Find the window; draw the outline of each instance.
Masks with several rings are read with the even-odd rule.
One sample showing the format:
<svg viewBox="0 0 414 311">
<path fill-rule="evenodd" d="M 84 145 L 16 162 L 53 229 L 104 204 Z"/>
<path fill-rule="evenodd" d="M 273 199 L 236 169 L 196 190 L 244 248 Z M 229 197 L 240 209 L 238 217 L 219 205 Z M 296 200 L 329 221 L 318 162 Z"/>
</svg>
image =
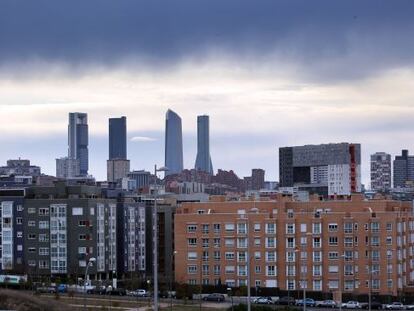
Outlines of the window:
<svg viewBox="0 0 414 311">
<path fill-rule="evenodd" d="M 235 246 L 235 242 L 233 238 L 225 238 L 225 246 L 228 247 L 233 247 Z"/>
<path fill-rule="evenodd" d="M 40 260 L 39 263 L 39 269 L 48 269 L 49 267 L 49 261 L 45 260 Z"/>
<path fill-rule="evenodd" d="M 321 257 L 322 259 L 321 255 L 321 252 L 319 251 L 314 251 L 313 254 L 313 261 L 316 262 L 321 262 Z"/>
<path fill-rule="evenodd" d="M 16 224 L 20 225 L 23 224 L 23 218 L 21 217 L 17 217 L 16 220 Z"/>
<path fill-rule="evenodd" d="M 296 274 L 296 266 L 292 265 L 287 265 L 286 267 L 286 271 L 288 276 L 295 276 Z"/>
<path fill-rule="evenodd" d="M 377 233 L 379 232 L 380 224 L 377 222 L 372 222 L 371 225 L 371 232 L 373 233 Z"/>
<path fill-rule="evenodd" d="M 307 258 L 307 252 L 305 251 L 301 251 L 301 254 L 300 255 L 302 260 L 306 260 Z"/>
<path fill-rule="evenodd" d="M 339 267 L 336 265 L 332 265 L 328 266 L 328 272 L 331 273 L 338 273 L 339 271 Z"/>
<path fill-rule="evenodd" d="M 344 233 L 348 234 L 353 233 L 353 223 L 344 223 Z"/>
<path fill-rule="evenodd" d="M 49 248 L 44 247 L 40 247 L 39 250 L 39 255 L 41 256 L 45 256 L 49 255 Z"/>
<path fill-rule="evenodd" d="M 228 232 L 234 232 L 235 228 L 235 225 L 232 223 L 229 223 L 225 224 L 225 231 Z"/>
<path fill-rule="evenodd" d="M 214 225 L 213 223 L 213 227 L 214 233 L 220 233 L 220 224 L 219 223 L 215 223 Z"/>
<path fill-rule="evenodd" d="M 295 238 L 288 237 L 287 239 L 286 237 L 286 242 L 287 248 L 294 248 L 295 246 Z"/>
<path fill-rule="evenodd" d="M 188 268 L 188 274 L 196 274 L 197 272 L 197 266 L 195 265 L 190 265 L 186 268 Z"/>
<path fill-rule="evenodd" d="M 49 221 L 39 221 L 39 229 L 48 229 L 49 227 Z"/>
<path fill-rule="evenodd" d="M 345 237 L 344 240 L 344 246 L 347 247 L 352 247 L 353 245 L 353 238 L 351 237 Z"/>
<path fill-rule="evenodd" d="M 345 280 L 344 289 L 347 291 L 352 291 L 354 288 L 354 281 L 352 280 Z"/>
<path fill-rule="evenodd" d="M 202 247 L 205 248 L 209 247 L 209 239 L 207 238 L 203 238 L 202 241 Z"/>
<path fill-rule="evenodd" d="M 273 237 L 267 237 L 265 240 L 266 244 L 265 242 L 265 247 L 268 248 L 274 248 L 276 247 L 275 238 Z"/>
<path fill-rule="evenodd" d="M 242 265 L 244 266 L 238 266 L 238 275 L 241 276 L 245 276 L 247 275 L 247 271 L 246 266 Z"/>
<path fill-rule="evenodd" d="M 354 266 L 349 264 L 346 264 L 344 267 L 344 274 L 347 275 L 353 275 L 354 273 Z"/>
<path fill-rule="evenodd" d="M 18 231 L 17 234 L 17 238 L 22 238 L 23 236 L 23 232 L 22 231 Z"/>
<path fill-rule="evenodd" d="M 307 244 L 307 237 L 301 237 L 300 239 L 300 243 L 302 246 L 306 246 Z"/>
<path fill-rule="evenodd" d="M 313 240 L 313 247 L 316 248 L 320 248 L 321 246 L 321 238 L 317 237 L 314 237 Z"/>
<path fill-rule="evenodd" d="M 380 240 L 378 236 L 372 236 L 371 239 L 371 245 L 374 246 L 379 246 L 379 242 Z"/>
<path fill-rule="evenodd" d="M 235 273 L 235 266 L 225 266 L 225 273 L 227 274 L 231 274 Z"/>
<path fill-rule="evenodd" d="M 86 254 L 87 252 L 87 248 L 85 247 L 78 247 L 78 254 Z"/>
<path fill-rule="evenodd" d="M 321 291 L 322 289 L 322 281 L 320 280 L 314 280 L 313 283 L 313 290 L 316 291 Z"/>
<path fill-rule="evenodd" d="M 209 259 L 209 252 L 207 251 L 203 251 L 202 256 L 202 260 L 204 261 L 208 261 Z"/>
<path fill-rule="evenodd" d="M 344 250 L 344 255 L 345 261 L 352 261 L 353 259 L 353 252 L 351 251 L 346 250 L 345 252 Z"/>
<path fill-rule="evenodd" d="M 256 274 L 260 274 L 261 272 L 261 266 L 255 266 L 255 272 Z"/>
<path fill-rule="evenodd" d="M 191 224 L 193 225 L 187 225 L 187 232 L 190 233 L 195 233 L 197 229 L 197 225 Z"/>
<path fill-rule="evenodd" d="M 213 241 L 214 247 L 220 247 L 220 238 L 214 238 Z"/>
<path fill-rule="evenodd" d="M 34 247 L 29 247 L 28 250 L 29 253 L 35 253 L 36 252 L 36 248 Z"/>
<path fill-rule="evenodd" d="M 204 234 L 208 234 L 209 232 L 209 224 L 202 224 L 202 233 Z"/>
<path fill-rule="evenodd" d="M 337 232 L 338 230 L 338 224 L 336 223 L 329 223 L 328 226 L 328 231 L 331 232 Z"/>
<path fill-rule="evenodd" d="M 49 208 L 39 208 L 39 216 L 45 216 L 49 215 Z"/>
<path fill-rule="evenodd" d="M 85 220 L 79 220 L 78 222 L 78 226 L 79 226 L 83 227 L 88 225 L 89 223 L 89 221 Z"/>
<path fill-rule="evenodd" d="M 47 234 L 39 234 L 39 242 L 49 242 L 49 235 Z"/>
<path fill-rule="evenodd" d="M 214 260 L 220 260 L 221 258 L 221 256 L 220 251 L 214 251 Z"/>
<path fill-rule="evenodd" d="M 295 252 L 286 252 L 286 258 L 287 262 L 294 262 L 295 260 Z"/>
<path fill-rule="evenodd" d="M 254 226 L 254 232 L 260 232 L 261 228 L 261 224 L 259 223 L 255 223 Z"/>
<path fill-rule="evenodd" d="M 254 245 L 256 246 L 260 246 L 261 242 L 260 238 L 254 238 Z"/>
<path fill-rule="evenodd" d="M 255 260 L 260 260 L 261 258 L 261 252 L 257 251 L 254 253 L 254 256 Z"/>
<path fill-rule="evenodd" d="M 247 254 L 246 252 L 238 252 L 238 257 L 237 261 L 240 262 L 246 262 Z"/>
<path fill-rule="evenodd" d="M 312 226 L 312 233 L 315 234 L 321 234 L 321 223 L 313 223 Z"/>
<path fill-rule="evenodd" d="M 79 216 L 83 215 L 83 208 L 81 207 L 73 207 L 72 210 L 72 215 L 75 216 Z"/>
<path fill-rule="evenodd" d="M 246 234 L 247 232 L 247 224 L 245 223 L 238 223 L 237 226 L 237 233 L 240 234 Z"/>
<path fill-rule="evenodd" d="M 386 225 L 386 230 L 388 231 L 392 231 L 392 227 L 393 227 L 391 222 L 388 222 Z"/>
<path fill-rule="evenodd" d="M 36 209 L 31 207 L 32 208 L 28 208 L 28 212 L 29 214 L 33 214 L 36 213 Z"/>
<path fill-rule="evenodd" d="M 237 247 L 240 248 L 246 248 L 247 246 L 247 238 L 238 238 L 237 241 Z"/>
<path fill-rule="evenodd" d="M 37 235 L 36 237 L 36 234 L 30 233 L 32 234 L 28 234 L 28 239 L 31 240 L 36 239 Z"/>
<path fill-rule="evenodd" d="M 375 261 L 379 261 L 380 257 L 379 250 L 373 250 L 372 253 L 372 260 Z"/>
<path fill-rule="evenodd" d="M 276 227 L 274 223 L 267 223 L 266 226 L 266 234 L 275 234 L 276 230 L 275 232 L 275 227 Z"/>
<path fill-rule="evenodd" d="M 295 224 L 286 224 L 286 234 L 295 234 Z"/>
<path fill-rule="evenodd" d="M 87 240 L 87 235 L 85 234 L 79 234 L 79 240 Z"/>
<path fill-rule="evenodd" d="M 214 265 L 213 270 L 214 275 L 220 275 L 220 270 L 221 272 L 220 265 Z"/>
<path fill-rule="evenodd" d="M 35 227 L 36 225 L 36 221 L 28 221 L 28 226 L 31 227 Z"/>
<path fill-rule="evenodd" d="M 306 233 L 307 231 L 307 224 L 302 223 L 301 225 L 300 223 L 300 229 L 301 233 Z"/>
<path fill-rule="evenodd" d="M 266 266 L 266 275 L 269 276 L 275 276 L 276 274 L 276 266 L 272 265 L 270 266 Z"/>
<path fill-rule="evenodd" d="M 275 262 L 276 260 L 276 252 L 272 251 L 269 252 L 268 250 L 266 253 L 266 261 L 269 262 Z"/>
<path fill-rule="evenodd" d="M 387 236 L 386 239 L 386 245 L 392 245 L 392 236 Z"/>
<path fill-rule="evenodd" d="M 197 252 L 188 252 L 187 256 L 188 260 L 196 260 L 197 258 Z"/>
<path fill-rule="evenodd" d="M 338 289 L 339 287 L 339 281 L 337 280 L 329 280 L 328 285 L 329 289 Z"/>
<path fill-rule="evenodd" d="M 336 236 L 330 236 L 329 239 L 329 245 L 332 246 L 337 246 L 338 244 L 338 237 Z"/>
<path fill-rule="evenodd" d="M 294 216 L 294 214 L 293 209 L 289 209 L 288 208 L 287 213 L 288 218 L 293 218 Z"/>
<path fill-rule="evenodd" d="M 234 260 L 235 258 L 235 253 L 233 252 L 225 252 L 225 259 L 228 260 Z"/>
<path fill-rule="evenodd" d="M 338 252 L 328 252 L 328 259 L 332 260 L 336 260 L 340 257 L 339 256 Z"/>
<path fill-rule="evenodd" d="M 322 272 L 320 271 L 322 270 L 320 265 L 314 265 L 313 268 L 313 276 L 321 276 Z"/>
<path fill-rule="evenodd" d="M 188 238 L 188 246 L 196 246 L 197 244 L 197 238 Z"/>
</svg>

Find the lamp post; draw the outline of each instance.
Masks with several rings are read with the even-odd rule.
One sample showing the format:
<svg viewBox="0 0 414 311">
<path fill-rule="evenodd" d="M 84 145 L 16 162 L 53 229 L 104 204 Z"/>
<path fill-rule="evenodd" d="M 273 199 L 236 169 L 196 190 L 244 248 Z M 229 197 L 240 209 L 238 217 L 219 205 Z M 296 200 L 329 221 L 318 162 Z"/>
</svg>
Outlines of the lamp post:
<svg viewBox="0 0 414 311">
<path fill-rule="evenodd" d="M 155 179 L 154 184 L 154 196 L 153 219 L 153 249 L 154 247 L 153 254 L 154 255 L 153 262 L 153 275 L 154 281 L 153 279 L 154 287 L 153 285 L 154 293 L 154 311 L 158 311 L 158 233 L 157 229 L 158 223 L 157 218 L 158 220 L 157 207 L 157 197 L 158 193 L 157 184 L 157 172 L 165 172 L 169 170 L 165 166 L 158 169 L 156 164 L 154 167 L 154 175 Z"/>
<path fill-rule="evenodd" d="M 173 297 L 172 293 L 173 289 L 173 269 L 175 256 L 177 253 L 177 251 L 173 251 L 173 254 L 171 262 L 170 282 L 170 294 L 169 292 L 170 298 L 170 310 L 172 311 L 173 305 Z"/>
<path fill-rule="evenodd" d="M 228 296 L 230 296 L 231 300 L 232 307 L 231 309 L 232 311 L 234 310 L 233 301 L 232 288 L 229 287 L 227 288 Z"/>
<path fill-rule="evenodd" d="M 86 265 L 85 275 L 84 284 L 84 310 L 86 311 L 86 284 L 88 276 L 88 271 L 89 267 L 92 267 L 94 262 L 96 262 L 96 258 L 94 257 L 90 257 Z"/>
<path fill-rule="evenodd" d="M 247 311 L 251 311 L 251 266 L 250 247 L 250 218 L 248 212 L 247 214 L 247 264 Z M 250 210 L 250 212 L 254 213 L 258 213 L 259 209 L 255 207 L 255 202 L 253 202 L 254 206 Z"/>
</svg>

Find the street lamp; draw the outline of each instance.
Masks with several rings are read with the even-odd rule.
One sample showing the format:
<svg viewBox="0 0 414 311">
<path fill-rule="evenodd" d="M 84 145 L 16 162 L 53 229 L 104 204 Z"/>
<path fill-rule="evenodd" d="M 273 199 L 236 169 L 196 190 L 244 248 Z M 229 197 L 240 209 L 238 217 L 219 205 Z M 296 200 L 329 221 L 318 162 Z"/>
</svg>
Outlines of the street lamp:
<svg viewBox="0 0 414 311">
<path fill-rule="evenodd" d="M 156 164 L 154 167 L 155 182 L 154 180 L 154 196 L 153 219 L 153 248 L 154 248 L 153 252 L 154 256 L 153 260 L 154 270 L 153 275 L 154 281 L 153 279 L 154 285 L 153 287 L 154 291 L 154 311 L 158 311 L 158 234 L 157 227 L 158 223 L 157 218 L 158 217 L 157 210 L 157 197 L 158 193 L 157 184 L 157 172 L 164 172 L 168 171 L 168 167 L 162 167 L 158 169 Z"/>
<path fill-rule="evenodd" d="M 228 294 L 231 298 L 231 302 L 232 306 L 231 310 L 233 311 L 234 310 L 233 301 L 232 288 L 228 287 L 227 290 Z"/>
<path fill-rule="evenodd" d="M 251 267 L 250 246 L 250 218 L 248 212 L 247 215 L 247 264 L 247 294 L 248 298 L 247 305 L 247 311 L 251 311 Z M 255 202 L 253 202 L 254 206 L 254 207 L 250 209 L 250 212 L 254 213 L 258 213 L 259 209 L 255 207 Z"/>
<path fill-rule="evenodd" d="M 172 311 L 173 305 L 173 294 L 172 296 L 173 288 L 172 284 L 173 282 L 173 269 L 175 256 L 177 253 L 177 251 L 173 251 L 173 254 L 171 262 L 170 282 L 170 294 L 169 292 L 170 298 L 170 310 Z"/>
<path fill-rule="evenodd" d="M 89 267 L 92 267 L 94 262 L 96 262 L 96 258 L 94 257 L 90 257 L 86 265 L 85 275 L 84 284 L 84 310 L 88 310 L 86 308 L 86 284 L 88 276 L 88 271 Z"/>
</svg>

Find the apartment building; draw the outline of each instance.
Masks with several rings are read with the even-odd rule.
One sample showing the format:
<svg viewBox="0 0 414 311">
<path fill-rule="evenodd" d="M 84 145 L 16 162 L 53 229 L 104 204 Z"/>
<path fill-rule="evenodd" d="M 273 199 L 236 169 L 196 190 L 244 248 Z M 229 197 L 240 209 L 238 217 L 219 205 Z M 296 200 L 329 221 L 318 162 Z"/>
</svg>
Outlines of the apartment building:
<svg viewBox="0 0 414 311">
<path fill-rule="evenodd" d="M 336 197 L 330 200 L 322 201 L 316 198 L 308 202 L 296 202 L 289 198 L 279 196 L 273 201 L 250 201 L 195 203 L 183 204 L 177 211 L 175 217 L 175 263 L 176 282 L 194 284 L 225 284 L 230 287 L 239 286 L 247 286 L 247 276 L 250 272 L 250 286 L 298 290 L 305 288 L 312 291 L 366 294 L 370 291 L 374 294 L 396 294 L 414 285 L 414 259 L 413 255 L 414 225 L 413 209 L 411 203 L 387 200 L 364 201 L 360 194 L 340 199 Z"/>
<path fill-rule="evenodd" d="M 92 186 L 67 186 L 62 182 L 53 187 L 34 187 L 27 189 L 24 205 L 23 222 L 24 240 L 24 255 L 26 272 L 31 275 L 44 275 L 76 277 L 83 275 L 89 258 L 96 257 L 96 261 L 89 271 L 93 278 L 100 279 L 108 278 L 113 272 L 117 270 L 116 200 L 102 198 L 100 188 Z"/>
</svg>

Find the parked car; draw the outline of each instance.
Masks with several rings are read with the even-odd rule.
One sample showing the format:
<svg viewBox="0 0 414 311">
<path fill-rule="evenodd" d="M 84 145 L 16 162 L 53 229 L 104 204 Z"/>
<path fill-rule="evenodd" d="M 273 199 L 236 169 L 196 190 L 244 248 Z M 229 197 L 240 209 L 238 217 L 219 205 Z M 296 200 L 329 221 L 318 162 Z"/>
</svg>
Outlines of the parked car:
<svg viewBox="0 0 414 311">
<path fill-rule="evenodd" d="M 68 285 L 66 284 L 59 284 L 57 288 L 58 293 L 66 293 L 68 290 Z"/>
<path fill-rule="evenodd" d="M 361 307 L 360 303 L 356 301 L 349 301 L 347 302 L 342 304 L 342 308 L 351 309 L 360 309 Z"/>
<path fill-rule="evenodd" d="M 296 302 L 294 298 L 295 297 L 289 296 L 285 296 L 281 298 L 280 298 L 278 302 L 278 304 L 283 305 L 294 305 Z"/>
<path fill-rule="evenodd" d="M 137 290 L 130 292 L 132 296 L 137 297 L 148 297 L 149 293 L 144 289 L 137 289 Z"/>
<path fill-rule="evenodd" d="M 225 298 L 223 294 L 217 293 L 212 293 L 207 296 L 203 297 L 203 300 L 206 301 L 211 301 L 224 302 Z"/>
<path fill-rule="evenodd" d="M 106 294 L 106 290 L 105 286 L 96 286 L 95 288 L 91 289 L 88 290 L 88 293 L 93 294 L 100 295 L 104 295 Z"/>
<path fill-rule="evenodd" d="M 310 298 L 305 298 L 304 300 L 302 299 L 298 300 L 296 303 L 297 306 L 303 306 L 305 304 L 306 306 L 313 307 L 315 306 L 315 302 L 314 299 Z"/>
<path fill-rule="evenodd" d="M 372 302 L 371 303 L 371 309 L 375 309 L 379 310 L 383 309 L 383 305 L 381 303 L 374 301 Z M 369 309 L 369 303 L 362 303 L 361 306 L 362 309 Z"/>
<path fill-rule="evenodd" d="M 109 291 L 107 291 L 108 296 L 109 295 L 122 296 L 126 296 L 126 290 L 122 288 L 113 288 Z"/>
<path fill-rule="evenodd" d="M 333 300 L 322 300 L 324 301 L 319 301 L 315 302 L 315 306 L 317 307 L 324 308 L 336 308 L 338 306 L 336 302 Z"/>
<path fill-rule="evenodd" d="M 385 309 L 390 310 L 402 310 L 404 309 L 404 305 L 400 302 L 394 302 L 391 304 L 387 304 L 385 307 Z"/>
<path fill-rule="evenodd" d="M 408 310 L 414 310 L 414 305 L 405 305 L 405 309 Z"/>
<path fill-rule="evenodd" d="M 56 293 L 56 287 L 52 286 L 41 286 L 36 289 L 36 292 L 41 293 Z"/>
<path fill-rule="evenodd" d="M 253 302 L 253 303 L 258 304 L 272 304 L 274 303 L 271 297 L 260 297 L 256 298 Z"/>
</svg>

